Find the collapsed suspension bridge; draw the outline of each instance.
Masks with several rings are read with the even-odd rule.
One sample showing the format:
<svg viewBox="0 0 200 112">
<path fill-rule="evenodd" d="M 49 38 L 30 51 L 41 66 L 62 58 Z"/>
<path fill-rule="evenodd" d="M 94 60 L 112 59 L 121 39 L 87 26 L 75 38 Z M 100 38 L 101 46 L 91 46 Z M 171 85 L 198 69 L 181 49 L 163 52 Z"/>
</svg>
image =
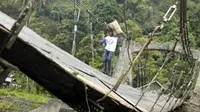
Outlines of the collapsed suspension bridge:
<svg viewBox="0 0 200 112">
<path fill-rule="evenodd" d="M 184 100 L 193 88 L 196 80 L 199 73 L 199 64 L 198 60 L 195 67 L 191 60 L 191 55 L 192 51 L 188 47 L 188 38 L 189 37 L 185 36 L 186 31 L 182 29 L 187 29 L 185 25 L 186 18 L 181 19 L 181 34 L 180 36 L 182 40 L 184 54 L 186 54 L 187 59 L 193 68 L 188 75 L 190 80 L 187 80 L 183 85 L 179 87 L 177 91 L 183 93 L 182 97 L 177 97 L 173 94 L 176 93 L 175 88 L 172 88 L 171 92 L 167 94 L 159 93 L 154 93 L 147 91 L 142 91 L 141 89 L 137 89 L 127 85 L 121 84 L 116 87 L 115 85 L 118 81 L 114 78 L 105 75 L 82 62 L 44 39 L 28 28 L 24 27 L 20 32 L 16 39 L 15 43 L 10 44 L 9 49 L 5 48 L 5 44 L 9 37 L 13 38 L 13 24 L 17 26 L 14 20 L 8 16 L 1 12 L 0 13 L 0 37 L 1 52 L 0 56 L 4 59 L 1 59 L 1 64 L 4 70 L 1 72 L 1 76 L 7 74 L 11 66 L 14 68 L 17 67 L 21 71 L 59 98 L 61 99 L 70 106 L 79 111 L 92 111 L 90 112 L 98 111 L 102 111 L 109 112 L 113 111 L 120 112 L 137 111 L 135 112 L 142 111 L 147 112 L 152 111 L 157 112 L 161 111 L 165 112 L 174 109 L 182 104 Z M 149 42 L 143 47 L 143 51 L 147 47 L 150 42 Z M 152 40 L 153 32 L 150 36 L 150 41 Z M 172 47 L 171 53 L 175 50 L 175 47 Z M 184 79 L 188 78 L 186 75 Z M 110 90 L 114 87 L 113 91 Z M 175 44 L 176 47 L 177 40 Z M 179 80 L 177 83 L 181 82 Z"/>
</svg>

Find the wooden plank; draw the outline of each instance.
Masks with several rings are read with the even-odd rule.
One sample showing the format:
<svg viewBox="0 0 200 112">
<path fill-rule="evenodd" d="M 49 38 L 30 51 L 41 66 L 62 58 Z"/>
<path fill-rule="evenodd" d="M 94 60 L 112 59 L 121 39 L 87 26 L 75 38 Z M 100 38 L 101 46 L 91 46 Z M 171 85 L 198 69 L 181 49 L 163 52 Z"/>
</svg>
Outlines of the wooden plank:
<svg viewBox="0 0 200 112">
<path fill-rule="evenodd" d="M 10 63 L 4 59 L 0 57 L 0 63 L 7 67 L 8 68 L 13 69 L 11 70 L 19 71 L 19 69 L 15 66 Z"/>
</svg>

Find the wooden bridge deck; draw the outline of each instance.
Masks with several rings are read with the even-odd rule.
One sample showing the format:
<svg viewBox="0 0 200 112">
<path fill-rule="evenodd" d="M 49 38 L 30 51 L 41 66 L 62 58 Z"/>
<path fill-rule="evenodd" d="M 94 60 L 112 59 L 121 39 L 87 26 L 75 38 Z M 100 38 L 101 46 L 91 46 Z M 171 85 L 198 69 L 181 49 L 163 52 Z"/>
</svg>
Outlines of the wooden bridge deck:
<svg viewBox="0 0 200 112">
<path fill-rule="evenodd" d="M 6 49 L 2 52 L 1 57 L 19 68 L 23 72 L 28 76 L 45 88 L 50 92 L 56 96 L 61 99 L 70 106 L 76 110 L 81 111 L 87 111 L 88 107 L 86 102 L 88 101 L 92 112 L 96 111 L 94 107 L 105 109 L 102 111 L 109 112 L 127 112 L 131 110 L 138 111 L 148 112 L 151 108 L 156 100 L 158 95 L 155 93 L 148 92 L 145 95 L 137 106 L 135 105 L 141 95 L 141 91 L 137 89 L 131 87 L 127 85 L 121 85 L 117 91 L 113 92 L 104 100 L 96 104 L 96 100 L 100 98 L 109 91 L 112 86 L 116 83 L 116 79 L 110 77 L 98 71 L 77 59 L 66 52 L 57 47 L 48 41 L 42 38 L 37 34 L 30 29 L 26 27 L 24 27 L 20 34 L 18 38 L 11 49 Z M 0 13 L 0 44 L 6 37 L 9 33 L 9 30 L 15 21 L 13 19 L 1 12 Z M 162 95 L 161 97 L 154 107 L 154 112 L 159 112 L 165 103 L 168 97 L 166 94 L 166 96 Z M 172 107 L 176 107 L 181 104 L 177 103 L 175 105 L 175 97 L 173 101 L 169 101 L 164 108 L 163 112 L 169 111 Z"/>
</svg>

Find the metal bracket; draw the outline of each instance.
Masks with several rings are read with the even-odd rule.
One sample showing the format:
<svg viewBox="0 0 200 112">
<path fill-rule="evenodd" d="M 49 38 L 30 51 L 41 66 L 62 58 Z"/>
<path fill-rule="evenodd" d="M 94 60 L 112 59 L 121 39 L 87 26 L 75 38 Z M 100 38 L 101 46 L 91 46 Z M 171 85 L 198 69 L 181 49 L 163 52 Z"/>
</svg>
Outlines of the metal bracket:
<svg viewBox="0 0 200 112">
<path fill-rule="evenodd" d="M 174 5 L 170 7 L 164 16 L 163 19 L 164 22 L 170 21 L 172 17 L 175 13 L 177 9 L 177 7 L 178 6 Z M 172 15 L 169 15 L 170 14 Z"/>
</svg>

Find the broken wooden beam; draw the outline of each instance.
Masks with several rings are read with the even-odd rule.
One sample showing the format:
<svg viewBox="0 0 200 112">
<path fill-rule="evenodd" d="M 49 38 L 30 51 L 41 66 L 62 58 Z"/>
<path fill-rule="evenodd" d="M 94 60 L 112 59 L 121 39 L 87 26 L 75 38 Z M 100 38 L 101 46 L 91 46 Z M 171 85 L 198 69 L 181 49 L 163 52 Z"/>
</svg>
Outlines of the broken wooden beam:
<svg viewBox="0 0 200 112">
<path fill-rule="evenodd" d="M 19 69 L 15 66 L 10 63 L 4 59 L 0 57 L 0 63 L 6 67 L 11 69 L 15 71 L 19 71 Z"/>
</svg>

